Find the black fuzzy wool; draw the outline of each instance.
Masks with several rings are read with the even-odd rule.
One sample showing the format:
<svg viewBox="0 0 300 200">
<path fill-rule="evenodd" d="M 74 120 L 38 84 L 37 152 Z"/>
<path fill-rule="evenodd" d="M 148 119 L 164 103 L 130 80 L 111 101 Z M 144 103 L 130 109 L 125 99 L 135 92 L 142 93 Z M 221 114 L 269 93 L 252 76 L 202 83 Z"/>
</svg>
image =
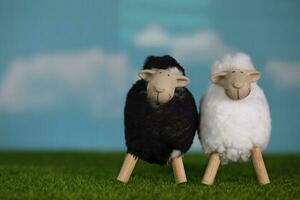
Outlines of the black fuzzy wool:
<svg viewBox="0 0 300 200">
<path fill-rule="evenodd" d="M 125 136 L 127 148 L 127 152 L 132 154 L 145 161 L 162 165 L 167 162 L 173 150 L 179 150 L 183 153 L 187 152 L 193 142 L 193 140 L 197 128 L 198 118 L 197 110 L 194 99 L 192 95 L 187 88 L 176 88 L 174 96 L 168 103 L 156 106 L 147 99 L 147 83 L 143 80 L 138 80 L 132 87 L 128 93 L 127 96 L 124 115 L 125 125 Z M 184 72 L 182 67 L 178 64 L 176 60 L 169 56 L 157 57 L 151 57 L 147 58 L 143 68 L 148 69 L 154 68 L 167 69 L 168 67 L 177 67 L 180 71 Z"/>
<path fill-rule="evenodd" d="M 151 56 L 147 57 L 144 63 L 143 69 L 150 69 L 154 68 L 161 69 L 166 69 L 171 67 L 175 67 L 179 69 L 182 73 L 184 76 L 185 74 L 185 72 L 183 67 L 172 57 L 168 55 L 163 55 L 165 56 Z"/>
</svg>

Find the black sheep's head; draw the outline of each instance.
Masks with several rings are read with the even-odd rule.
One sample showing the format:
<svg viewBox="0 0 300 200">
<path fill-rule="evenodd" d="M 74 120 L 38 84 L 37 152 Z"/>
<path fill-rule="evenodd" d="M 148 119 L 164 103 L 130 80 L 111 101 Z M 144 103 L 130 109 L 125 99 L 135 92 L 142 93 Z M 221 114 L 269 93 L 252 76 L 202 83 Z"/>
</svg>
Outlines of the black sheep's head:
<svg viewBox="0 0 300 200">
<path fill-rule="evenodd" d="M 173 98 L 175 91 L 176 87 L 185 87 L 190 81 L 186 76 L 182 75 L 182 73 L 175 67 L 170 67 L 172 68 L 162 69 L 155 68 L 149 69 L 145 69 L 140 71 L 139 76 L 148 83 L 147 86 L 147 95 L 149 100 L 157 105 L 163 104 L 168 102 Z"/>
</svg>

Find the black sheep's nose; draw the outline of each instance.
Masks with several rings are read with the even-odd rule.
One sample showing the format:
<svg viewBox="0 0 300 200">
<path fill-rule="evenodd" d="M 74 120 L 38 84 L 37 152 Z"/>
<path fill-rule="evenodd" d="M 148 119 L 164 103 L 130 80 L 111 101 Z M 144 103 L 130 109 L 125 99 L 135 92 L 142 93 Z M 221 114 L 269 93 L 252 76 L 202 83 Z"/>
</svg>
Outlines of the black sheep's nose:
<svg viewBox="0 0 300 200">
<path fill-rule="evenodd" d="M 154 87 L 154 90 L 159 93 L 166 91 L 165 90 L 165 89 L 157 87 Z"/>
</svg>

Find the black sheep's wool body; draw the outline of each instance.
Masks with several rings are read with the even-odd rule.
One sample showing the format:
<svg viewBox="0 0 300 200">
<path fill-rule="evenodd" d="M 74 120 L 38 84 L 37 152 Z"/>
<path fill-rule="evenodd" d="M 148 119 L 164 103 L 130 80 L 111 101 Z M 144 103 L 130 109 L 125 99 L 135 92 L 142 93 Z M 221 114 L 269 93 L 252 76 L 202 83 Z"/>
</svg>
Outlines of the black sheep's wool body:
<svg viewBox="0 0 300 200">
<path fill-rule="evenodd" d="M 187 88 L 176 88 L 174 96 L 168 103 L 156 106 L 147 99 L 147 83 L 143 80 L 138 80 L 132 87 L 128 93 L 127 96 L 124 115 L 125 125 L 125 136 L 127 148 L 127 152 L 132 154 L 145 161 L 162 165 L 168 161 L 173 150 L 179 150 L 183 153 L 187 152 L 192 145 L 195 134 L 197 128 L 198 118 L 197 110 L 194 99 L 192 95 Z"/>
</svg>

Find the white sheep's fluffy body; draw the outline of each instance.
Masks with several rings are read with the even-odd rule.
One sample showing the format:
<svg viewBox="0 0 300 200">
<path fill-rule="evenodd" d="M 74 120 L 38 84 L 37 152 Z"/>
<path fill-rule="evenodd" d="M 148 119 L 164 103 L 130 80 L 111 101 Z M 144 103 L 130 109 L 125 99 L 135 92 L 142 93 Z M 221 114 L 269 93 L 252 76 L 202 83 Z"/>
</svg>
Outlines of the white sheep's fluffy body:
<svg viewBox="0 0 300 200">
<path fill-rule="evenodd" d="M 224 93 L 224 88 L 215 84 L 211 84 L 201 101 L 201 119 L 199 131 L 200 140 L 205 153 L 209 154 L 213 152 L 217 152 L 220 154 L 222 165 L 230 162 L 247 161 L 251 154 L 251 149 L 258 146 L 261 150 L 265 149 L 269 141 L 271 129 L 271 121 L 268 103 L 262 90 L 255 82 L 251 84 L 252 91 L 245 99 L 239 100 L 232 100 Z M 213 73 L 234 69 L 255 69 L 251 62 L 251 59 L 245 54 L 238 53 L 233 56 L 225 56 L 221 61 L 217 61 L 212 67 Z"/>
</svg>

